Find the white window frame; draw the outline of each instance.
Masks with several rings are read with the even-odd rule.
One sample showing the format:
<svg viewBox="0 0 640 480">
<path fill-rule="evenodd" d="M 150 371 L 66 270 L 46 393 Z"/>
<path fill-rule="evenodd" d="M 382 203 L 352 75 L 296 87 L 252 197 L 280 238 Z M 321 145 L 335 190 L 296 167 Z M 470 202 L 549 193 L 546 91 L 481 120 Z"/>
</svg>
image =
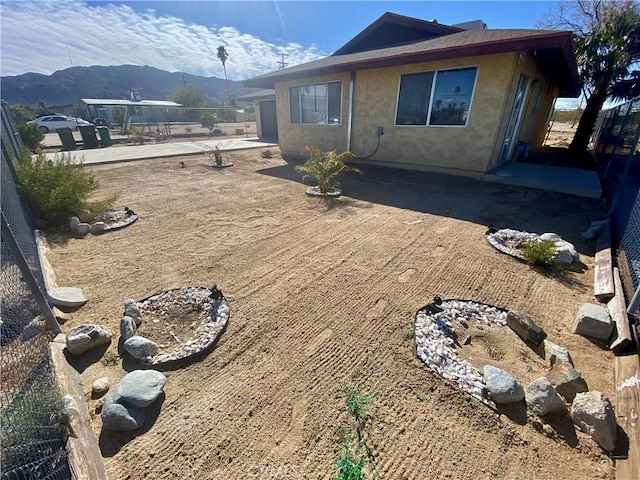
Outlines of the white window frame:
<svg viewBox="0 0 640 480">
<path fill-rule="evenodd" d="M 289 86 L 289 108 L 290 124 L 297 125 L 329 126 L 338 126 L 342 125 L 342 119 L 343 115 L 342 108 L 342 87 L 343 89 L 342 81 L 328 81 L 328 82 Z M 325 106 L 327 114 L 327 122 L 323 123 L 306 123 L 302 121 L 302 101 L 301 97 L 303 88 L 313 86 L 317 86 L 320 85 L 326 85 L 327 91 L 327 97 Z M 340 108 L 339 117 L 340 121 L 337 123 L 328 123 L 329 117 L 328 118 L 329 110 L 329 84 L 340 84 L 340 93 L 339 98 Z M 298 103 L 299 109 L 299 114 L 300 122 L 293 122 L 291 115 L 291 89 L 298 88 L 299 90 L 299 99 Z"/>
<path fill-rule="evenodd" d="M 472 107 L 480 69 L 478 65 L 468 65 L 470 66 L 455 67 L 443 69 L 411 72 L 405 72 L 399 75 L 396 102 L 396 108 L 394 116 L 394 127 L 410 128 L 414 127 L 421 128 L 427 127 L 434 128 L 464 128 L 468 125 L 471 114 Z M 435 90 L 437 83 L 438 74 L 441 72 L 470 69 L 475 67 L 476 73 L 469 103 L 469 111 L 464 125 L 433 125 L 429 124 L 431 117 L 433 103 Z M 400 89 L 403 75 L 407 75 L 423 73 L 432 73 L 435 75 L 432 83 L 427 112 L 426 121 L 425 125 L 404 125 L 395 123 L 398 116 L 398 112 L 400 96 Z"/>
</svg>

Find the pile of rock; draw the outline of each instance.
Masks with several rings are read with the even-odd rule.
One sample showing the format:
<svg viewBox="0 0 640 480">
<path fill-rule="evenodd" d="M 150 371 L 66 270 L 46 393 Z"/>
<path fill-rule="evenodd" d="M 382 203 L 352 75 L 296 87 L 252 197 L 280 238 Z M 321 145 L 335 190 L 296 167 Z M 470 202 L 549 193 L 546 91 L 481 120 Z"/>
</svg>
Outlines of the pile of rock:
<svg viewBox="0 0 640 480">
<path fill-rule="evenodd" d="M 526 260 L 520 252 L 519 247 L 526 242 L 545 240 L 555 242 L 556 251 L 557 255 L 555 259 L 558 264 L 565 265 L 570 265 L 579 260 L 579 255 L 575 249 L 574 245 L 564 240 L 558 235 L 554 233 L 544 233 L 540 235 L 523 231 L 508 229 L 501 229 L 499 230 L 491 229 L 484 234 L 487 242 L 496 249 L 502 252 L 522 260 Z"/>
<path fill-rule="evenodd" d="M 565 414 L 569 408 L 573 422 L 609 452 L 615 448 L 617 421 L 610 400 L 600 392 L 589 392 L 586 382 L 575 368 L 568 350 L 546 339 L 546 332 L 524 313 L 515 311 L 508 312 L 488 305 L 466 301 L 443 301 L 437 306 L 431 304 L 417 312 L 415 320 L 415 338 L 417 354 L 429 368 L 444 378 L 454 382 L 459 388 L 485 403 L 506 404 L 525 402 L 528 409 L 534 414 L 542 417 L 554 413 Z M 518 380 L 509 373 L 493 365 L 484 365 L 482 375 L 473 365 L 459 358 L 454 348 L 456 335 L 452 322 L 464 323 L 473 321 L 483 324 L 506 325 L 524 342 L 550 362 L 550 370 L 524 387 Z"/>
<path fill-rule="evenodd" d="M 219 298 L 212 298 L 210 289 L 196 287 L 187 287 L 182 289 L 172 290 L 155 295 L 140 302 L 130 299 L 125 300 L 124 314 L 120 323 L 120 333 L 123 340 L 124 349 L 134 358 L 148 365 L 158 365 L 188 358 L 204 351 L 214 343 L 224 329 L 229 319 L 230 310 L 226 300 L 223 296 Z M 188 306 L 194 308 L 198 313 L 200 324 L 193 324 L 194 331 L 192 339 L 185 341 L 178 341 L 171 351 L 159 353 L 159 345 L 139 334 L 138 329 L 143 323 L 144 312 L 159 314 L 164 314 L 170 309 L 175 306 L 180 307 Z"/>
<path fill-rule="evenodd" d="M 99 235 L 108 231 L 119 229 L 132 224 L 138 219 L 137 214 L 125 206 L 125 210 L 119 210 L 109 211 L 100 216 L 96 216 L 87 210 L 81 210 L 78 215 L 71 218 L 69 222 L 69 227 L 72 233 L 80 237 L 84 237 L 90 233 L 94 235 Z"/>
</svg>

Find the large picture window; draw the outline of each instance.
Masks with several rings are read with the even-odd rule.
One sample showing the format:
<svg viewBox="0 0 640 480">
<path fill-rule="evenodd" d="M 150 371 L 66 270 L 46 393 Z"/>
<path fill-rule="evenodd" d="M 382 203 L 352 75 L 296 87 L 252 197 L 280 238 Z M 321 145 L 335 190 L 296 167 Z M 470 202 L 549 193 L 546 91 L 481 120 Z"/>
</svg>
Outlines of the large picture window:
<svg viewBox="0 0 640 480">
<path fill-rule="evenodd" d="M 290 109 L 291 123 L 314 124 L 322 124 L 339 125 L 341 122 L 341 82 L 331 82 L 333 83 L 317 84 L 290 88 Z"/>
<path fill-rule="evenodd" d="M 477 67 L 401 75 L 396 116 L 396 125 L 465 126 L 469 115 L 477 72 Z"/>
</svg>

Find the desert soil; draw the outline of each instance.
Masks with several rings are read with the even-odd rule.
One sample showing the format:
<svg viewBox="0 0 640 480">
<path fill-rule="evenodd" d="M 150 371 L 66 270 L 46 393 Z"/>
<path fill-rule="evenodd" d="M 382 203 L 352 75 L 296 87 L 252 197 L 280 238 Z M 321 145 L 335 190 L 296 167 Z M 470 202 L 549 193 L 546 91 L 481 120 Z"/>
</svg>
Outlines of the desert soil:
<svg viewBox="0 0 640 480">
<path fill-rule="evenodd" d="M 589 438 L 561 418 L 547 424 L 524 413 L 500 414 L 431 373 L 417 358 L 411 338 L 414 313 L 437 293 L 443 297 L 469 299 L 525 312 L 547 331 L 549 340 L 567 347 L 591 389 L 603 391 L 613 400 L 613 357 L 606 349 L 570 332 L 575 313 L 583 302 L 592 302 L 594 251 L 579 235 L 604 212 L 599 202 L 554 193 L 478 182 L 464 178 L 362 167 L 365 175 L 346 174 L 341 182 L 346 195 L 327 201 L 306 196 L 298 174 L 275 151 L 274 159 L 262 159 L 258 149 L 228 154 L 235 167 L 219 170 L 206 167 L 204 155 L 91 167 L 101 184 L 100 194 L 121 192 L 120 205 L 132 208 L 141 218 L 132 226 L 100 236 L 52 241 L 49 257 L 60 285 L 81 287 L 89 301 L 62 327 L 66 330 L 81 323 L 100 323 L 117 332 L 124 301 L 183 286 L 219 285 L 230 303 L 231 319 L 216 348 L 199 362 L 166 372 L 168 378 L 159 412 L 140 432 L 124 433 L 102 432 L 97 399 L 91 397 L 91 383 L 105 375 L 113 384 L 136 366 L 129 360 L 107 367 L 97 359 L 78 365 L 109 479 L 235 479 L 268 478 L 327 479 L 335 475 L 335 460 L 347 429 L 344 388 L 360 385 L 377 399 L 365 437 L 371 452 L 367 471 L 377 479 L 477 478 L 534 479 L 614 478 L 613 461 Z M 537 270 L 491 248 L 482 237 L 489 224 L 541 233 L 552 230 L 577 246 L 583 263 L 575 271 Z M 506 331 L 488 334 L 467 353 L 513 372 L 525 382 L 544 374 L 548 366 Z M 116 338 L 106 353 L 118 353 Z"/>
</svg>

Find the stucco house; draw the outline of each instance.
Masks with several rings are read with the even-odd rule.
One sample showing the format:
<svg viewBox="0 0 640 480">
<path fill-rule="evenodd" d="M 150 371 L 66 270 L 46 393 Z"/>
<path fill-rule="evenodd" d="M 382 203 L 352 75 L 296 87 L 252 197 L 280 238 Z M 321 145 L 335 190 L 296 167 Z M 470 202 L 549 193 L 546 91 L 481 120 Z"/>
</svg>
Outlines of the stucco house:
<svg viewBox="0 0 640 480">
<path fill-rule="evenodd" d="M 476 177 L 504 162 L 508 162 L 542 144 L 556 97 L 577 97 L 580 92 L 571 32 L 522 29 L 488 29 L 480 20 L 451 26 L 390 13 L 386 13 L 329 57 L 248 79 L 244 83 L 247 87 L 274 89 L 279 144 L 284 157 L 302 157 L 307 144 L 324 150 L 353 151 L 360 162 L 401 168 L 443 172 Z M 260 120 L 260 102 L 256 101 L 257 116 Z"/>
</svg>

